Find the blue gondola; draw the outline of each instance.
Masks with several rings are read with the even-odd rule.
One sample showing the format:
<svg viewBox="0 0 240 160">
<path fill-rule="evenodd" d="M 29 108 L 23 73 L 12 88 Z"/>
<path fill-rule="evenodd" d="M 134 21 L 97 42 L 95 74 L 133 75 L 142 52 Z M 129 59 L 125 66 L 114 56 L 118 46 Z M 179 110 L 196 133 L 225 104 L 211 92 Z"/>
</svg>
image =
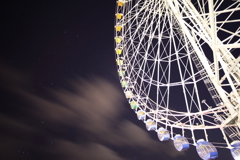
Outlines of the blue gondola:
<svg viewBox="0 0 240 160">
<path fill-rule="evenodd" d="M 190 146 L 190 145 L 187 139 L 184 137 L 178 134 L 174 137 L 174 142 L 173 140 L 175 148 L 179 151 L 183 151 L 188 149 Z"/>
<path fill-rule="evenodd" d="M 240 141 L 233 141 L 231 144 L 232 147 L 234 147 L 230 150 L 232 155 L 235 160 L 240 160 Z"/>
<path fill-rule="evenodd" d="M 157 128 L 157 126 L 156 121 L 155 123 L 152 119 L 148 119 L 145 123 L 146 123 L 146 127 L 148 131 L 156 130 Z"/>
<path fill-rule="evenodd" d="M 170 139 L 170 136 L 169 131 L 161 127 L 161 128 L 158 129 L 158 137 L 160 141 L 166 141 Z"/>
<path fill-rule="evenodd" d="M 213 145 L 209 142 L 206 141 L 202 139 L 201 139 L 197 141 L 197 144 L 196 149 L 198 154 L 203 160 L 207 160 L 214 159 L 218 157 L 218 153 L 217 150 L 214 145 Z"/>
<path fill-rule="evenodd" d="M 143 110 L 139 110 L 137 113 L 137 116 L 138 120 L 144 120 L 146 118 L 146 114 Z"/>
</svg>

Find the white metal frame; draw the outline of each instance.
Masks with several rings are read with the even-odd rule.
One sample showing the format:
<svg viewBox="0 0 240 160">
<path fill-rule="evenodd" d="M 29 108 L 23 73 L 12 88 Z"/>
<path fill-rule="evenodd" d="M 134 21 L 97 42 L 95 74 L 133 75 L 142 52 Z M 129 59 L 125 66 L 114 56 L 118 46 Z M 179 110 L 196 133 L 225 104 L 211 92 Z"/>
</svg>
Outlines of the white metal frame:
<svg viewBox="0 0 240 160">
<path fill-rule="evenodd" d="M 128 100 L 131 101 L 137 101 L 140 107 L 138 109 L 145 111 L 148 117 L 153 119 L 160 125 L 171 130 L 172 138 L 176 128 L 180 129 L 184 135 L 184 130 L 191 130 L 191 135 L 192 143 L 196 144 L 195 130 L 203 130 L 203 138 L 208 141 L 208 129 L 219 129 L 226 138 L 226 135 L 223 129 L 229 127 L 240 126 L 240 122 L 232 123 L 238 116 L 238 110 L 240 107 L 240 98 L 238 88 L 240 88 L 240 58 L 236 57 L 234 49 L 240 48 L 240 27 L 234 30 L 224 27 L 228 23 L 240 25 L 240 19 L 232 19 L 236 13 L 240 15 L 240 3 L 233 2 L 228 6 L 224 6 L 224 0 L 219 0 L 215 1 L 211 0 L 168 0 L 164 1 L 158 0 L 124 0 L 124 7 L 117 7 L 117 13 L 122 13 L 124 18 L 116 20 L 116 25 L 121 25 L 123 30 L 115 32 L 116 36 L 122 36 L 122 42 L 116 44 L 116 48 L 123 48 L 123 53 L 116 57 L 123 59 L 123 65 L 118 65 L 118 70 L 126 70 L 126 76 L 120 77 L 120 81 L 127 81 L 128 87 L 123 88 L 125 92 L 130 90 L 135 95 Z M 199 87 L 203 80 L 216 104 L 211 104 L 213 107 L 208 106 L 205 101 L 201 103 L 204 96 L 199 94 Z M 183 96 L 185 109 L 173 106 L 172 97 L 174 88 L 179 88 Z M 230 34 L 222 38 L 217 37 L 221 31 Z M 212 54 L 214 60 L 210 61 L 207 54 Z M 221 14 L 227 14 L 226 19 L 221 19 Z M 225 138 L 226 143 L 226 147 L 230 147 L 228 139 Z M 231 102 L 232 99 L 235 103 Z"/>
</svg>

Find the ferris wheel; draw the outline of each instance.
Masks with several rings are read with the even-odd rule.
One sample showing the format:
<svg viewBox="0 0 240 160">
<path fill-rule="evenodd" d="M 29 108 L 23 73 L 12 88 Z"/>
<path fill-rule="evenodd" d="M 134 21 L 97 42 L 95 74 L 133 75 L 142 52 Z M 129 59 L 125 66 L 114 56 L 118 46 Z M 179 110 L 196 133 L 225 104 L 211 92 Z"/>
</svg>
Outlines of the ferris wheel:
<svg viewBox="0 0 240 160">
<path fill-rule="evenodd" d="M 148 131 L 156 131 L 160 141 L 173 140 L 175 148 L 179 151 L 187 150 L 191 145 L 196 146 L 197 152 L 202 159 L 215 159 L 218 155 L 217 148 L 225 148 L 230 150 L 234 159 L 240 159 L 240 121 L 239 117 L 240 111 L 240 15 L 240 1 L 213 0 L 118 0 L 116 10 L 115 39 L 116 61 L 121 84 L 124 91 L 125 95 L 129 102 L 131 107 L 136 113 L 139 120 L 143 120 Z"/>
</svg>

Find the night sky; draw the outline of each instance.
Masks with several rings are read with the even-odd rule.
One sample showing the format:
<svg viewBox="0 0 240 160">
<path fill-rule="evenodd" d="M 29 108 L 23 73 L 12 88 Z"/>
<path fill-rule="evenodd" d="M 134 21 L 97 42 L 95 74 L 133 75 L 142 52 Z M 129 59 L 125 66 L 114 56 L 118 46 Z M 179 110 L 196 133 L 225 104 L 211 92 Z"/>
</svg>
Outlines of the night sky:
<svg viewBox="0 0 240 160">
<path fill-rule="evenodd" d="M 177 152 L 171 140 L 167 142 L 159 142 L 156 132 L 148 132 L 142 122 L 137 120 L 135 113 L 131 110 L 120 86 L 115 63 L 114 38 L 115 0 L 91 0 L 65 1 L 61 0 L 55 1 L 25 1 L 9 1 L 1 4 L 1 34 L 0 75 L 1 100 L 0 115 L 0 160 L 108 160 L 199 160 L 195 147 L 191 146 L 190 150 L 183 152 Z M 232 159 L 229 150 L 219 150 L 219 160 Z"/>
</svg>

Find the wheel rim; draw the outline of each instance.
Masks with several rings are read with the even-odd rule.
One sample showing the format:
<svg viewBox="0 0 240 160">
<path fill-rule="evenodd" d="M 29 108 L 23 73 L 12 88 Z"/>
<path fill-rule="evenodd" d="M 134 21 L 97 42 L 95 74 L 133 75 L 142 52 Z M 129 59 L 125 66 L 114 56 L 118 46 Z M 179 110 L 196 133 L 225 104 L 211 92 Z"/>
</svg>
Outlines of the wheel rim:
<svg viewBox="0 0 240 160">
<path fill-rule="evenodd" d="M 117 60 L 122 60 L 122 64 L 117 66 L 120 73 L 124 71 L 125 75 L 120 77 L 120 82 L 126 82 L 128 85 L 124 87 L 124 92 L 131 91 L 134 96 L 128 97 L 129 101 L 136 101 L 139 105 L 135 110 L 143 110 L 151 118 L 160 125 L 172 130 L 176 128 L 180 129 L 180 132 L 185 129 L 190 130 L 193 139 L 192 143 L 195 143 L 194 130 L 202 130 L 204 138 L 208 141 L 207 129 L 222 128 L 221 124 L 226 118 L 219 116 L 229 114 L 229 108 L 223 105 L 223 98 L 228 97 L 229 92 L 219 95 L 219 88 L 217 91 L 215 85 L 211 82 L 206 70 L 207 64 L 212 71 L 216 67 L 212 59 L 205 56 L 206 51 L 214 49 L 214 45 L 210 45 L 210 40 L 213 40 L 213 35 L 200 35 L 199 33 L 206 29 L 202 26 L 194 26 L 193 20 L 198 21 L 190 17 L 195 13 L 202 14 L 206 14 L 206 4 L 201 1 L 193 1 L 192 3 L 183 1 L 174 1 L 174 4 L 169 1 L 148 0 L 150 1 L 133 0 L 131 1 L 122 1 L 126 5 L 117 7 L 117 14 L 121 14 L 122 18 L 117 15 L 116 26 L 116 37 L 119 38 L 116 42 L 116 49 L 120 49 L 122 53 L 117 52 Z M 178 6 L 176 10 L 186 17 L 184 21 L 185 27 L 194 33 L 191 33 L 196 45 L 194 45 L 186 34 L 179 19 L 176 17 L 176 13 L 172 8 Z M 208 96 L 214 100 L 208 99 L 211 105 L 215 103 L 215 107 L 210 107 L 201 101 L 206 97 L 200 91 L 206 85 L 210 93 Z M 233 2 L 232 7 L 225 7 L 225 12 L 233 9 L 232 13 L 239 13 L 239 4 Z M 237 46 L 226 49 L 220 48 L 225 52 L 231 54 L 230 59 L 236 59 L 233 54 Z M 220 10 L 223 5 L 223 0 L 214 4 L 214 12 Z M 216 23 L 221 25 L 217 27 L 219 32 L 225 30 L 224 26 L 228 19 L 225 18 L 225 22 L 219 23 L 221 19 Z M 230 39 L 229 37 L 215 38 L 215 41 L 223 42 L 222 44 L 230 46 L 231 42 L 224 44 L 223 40 Z M 196 47 L 203 56 L 206 64 L 201 63 L 203 62 L 199 57 L 199 53 L 196 53 Z M 188 9 L 194 6 L 195 10 L 188 14 L 184 9 Z M 219 74 L 225 73 L 221 65 L 218 69 Z M 239 28 L 235 30 L 237 34 L 240 30 Z M 237 101 L 236 97 L 240 95 L 235 95 L 235 102 Z M 239 24 L 239 20 L 233 23 Z M 232 113 L 237 112 L 234 108 Z M 206 18 L 202 16 L 202 21 Z M 231 90 L 237 87 L 239 86 L 234 86 Z M 236 74 L 235 78 L 240 75 Z"/>
</svg>

